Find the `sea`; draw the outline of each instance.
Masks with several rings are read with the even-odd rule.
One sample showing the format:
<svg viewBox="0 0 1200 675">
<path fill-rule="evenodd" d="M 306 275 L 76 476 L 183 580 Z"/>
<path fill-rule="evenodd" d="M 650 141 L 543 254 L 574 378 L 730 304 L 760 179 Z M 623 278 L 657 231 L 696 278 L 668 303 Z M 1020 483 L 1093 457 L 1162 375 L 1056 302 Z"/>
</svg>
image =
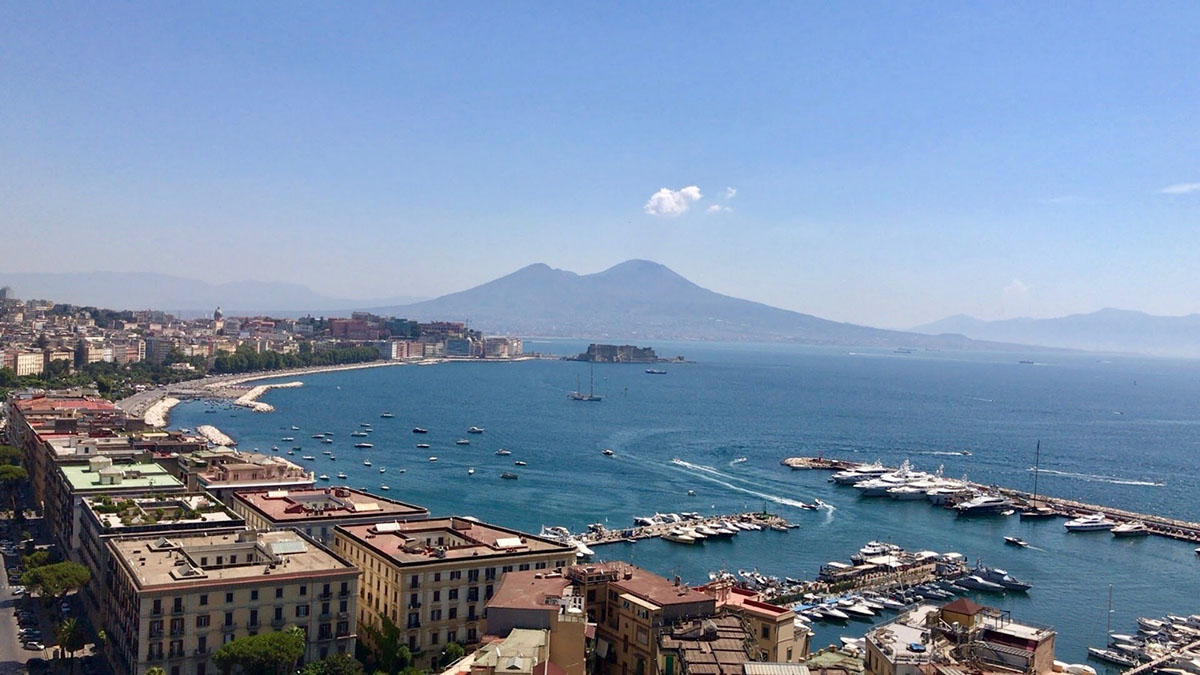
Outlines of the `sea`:
<svg viewBox="0 0 1200 675">
<path fill-rule="evenodd" d="M 427 507 L 436 515 L 467 515 L 536 533 L 543 525 L 626 527 L 636 515 L 688 511 L 714 514 L 768 510 L 800 525 L 788 532 L 764 531 L 688 546 L 654 539 L 596 547 L 598 559 L 620 559 L 693 584 L 706 582 L 710 572 L 754 569 L 779 577 L 813 578 L 826 561 L 845 561 L 869 540 L 887 540 L 911 550 L 956 551 L 1034 584 L 1028 593 L 974 596 L 981 603 L 1010 611 L 1013 619 L 1056 628 L 1058 659 L 1084 663 L 1088 645 L 1103 645 L 1110 619 L 1113 632 L 1136 633 L 1136 617 L 1200 613 L 1200 557 L 1192 544 L 1155 537 L 1116 540 L 1108 533 L 1067 533 L 1060 519 L 1037 522 L 1002 517 L 964 519 L 925 502 L 859 498 L 854 489 L 833 485 L 824 470 L 790 470 L 779 462 L 789 456 L 825 456 L 898 465 L 907 459 L 915 468 L 990 484 L 1032 489 L 1035 446 L 1041 444 L 1038 490 L 1045 494 L 1200 521 L 1200 362 L 1069 353 L 977 353 L 774 345 L 653 342 L 658 354 L 687 360 L 659 366 L 666 374 L 646 374 L 646 365 L 588 363 L 551 359 L 514 362 L 459 362 L 366 369 L 301 376 L 304 387 L 272 390 L 262 399 L 276 407 L 275 413 L 255 413 L 209 402 L 184 402 L 170 414 L 173 428 L 212 424 L 238 440 L 240 449 L 283 454 L 297 443 L 305 449 L 290 458 L 332 478 L 344 470 L 347 484 Z M 852 620 L 844 625 L 816 624 L 814 648 L 866 633 L 871 624 Z M 586 341 L 526 340 L 525 350 L 566 356 L 584 351 Z M 601 402 L 570 401 L 566 394 L 592 379 Z M 816 497 L 834 508 L 813 512 L 797 506 Z M 1009 534 L 1031 543 L 1025 550 L 1003 544 Z M 310 435 L 332 431 L 336 442 L 325 446 Z M 373 430 L 367 439 L 349 436 L 367 425 Z M 499 478 L 506 470 L 519 474 L 517 481 Z M 357 450 L 352 444 L 366 440 L 375 447 Z"/>
</svg>

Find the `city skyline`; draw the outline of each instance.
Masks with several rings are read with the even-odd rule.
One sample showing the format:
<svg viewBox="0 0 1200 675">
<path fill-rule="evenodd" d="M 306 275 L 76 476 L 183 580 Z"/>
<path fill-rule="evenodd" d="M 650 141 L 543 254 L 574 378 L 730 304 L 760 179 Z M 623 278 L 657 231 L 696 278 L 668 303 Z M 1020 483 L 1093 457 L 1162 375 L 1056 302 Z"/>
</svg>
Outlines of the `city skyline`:
<svg viewBox="0 0 1200 675">
<path fill-rule="evenodd" d="M 54 256 L 84 243 L 69 268 L 153 271 L 196 279 L 297 282 L 331 297 L 436 296 L 474 286 L 536 262 L 588 274 L 634 257 L 655 260 L 710 290 L 832 319 L 902 329 L 962 312 L 985 319 L 1059 316 L 1112 306 L 1169 315 L 1197 312 L 1200 192 L 1194 115 L 1200 101 L 1192 27 L 1200 11 L 1182 2 L 1145 7 L 1100 4 L 848 8 L 765 4 L 753 7 L 629 8 L 392 7 L 351 14 L 313 7 L 277 12 L 270 6 L 84 8 L 53 4 L 5 6 L 0 34 L 0 82 L 9 105 L 1 107 L 0 230 L 16 255 L 6 257 L 5 272 L 62 272 Z"/>
</svg>

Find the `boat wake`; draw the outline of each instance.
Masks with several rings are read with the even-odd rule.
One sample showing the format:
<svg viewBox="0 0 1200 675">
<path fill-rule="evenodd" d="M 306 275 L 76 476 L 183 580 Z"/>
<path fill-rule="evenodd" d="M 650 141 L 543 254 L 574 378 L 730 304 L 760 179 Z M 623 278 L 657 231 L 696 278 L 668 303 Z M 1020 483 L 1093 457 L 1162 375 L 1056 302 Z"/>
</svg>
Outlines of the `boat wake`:
<svg viewBox="0 0 1200 675">
<path fill-rule="evenodd" d="M 1103 482 L 1112 484 L 1138 486 L 1159 487 L 1166 485 L 1161 481 L 1149 481 L 1128 479 L 1110 476 L 1067 472 L 1048 469 L 1038 469 L 1034 467 L 1030 467 L 1028 471 L 1043 474 L 1047 474 L 1091 482 Z"/>
<path fill-rule="evenodd" d="M 966 396 L 965 398 L 976 401 L 992 403 L 995 400 L 991 399 L 971 396 Z"/>
<path fill-rule="evenodd" d="M 961 451 L 917 451 L 912 453 L 913 454 L 940 456 L 967 456 Z"/>
<path fill-rule="evenodd" d="M 692 470 L 696 476 L 709 481 L 723 486 L 729 489 L 748 494 L 782 505 L 798 508 L 802 507 L 803 502 L 785 497 L 755 490 L 732 483 L 727 481 L 740 479 L 724 474 L 713 467 L 695 464 L 676 458 L 671 460 L 672 464 L 679 467 Z"/>
</svg>

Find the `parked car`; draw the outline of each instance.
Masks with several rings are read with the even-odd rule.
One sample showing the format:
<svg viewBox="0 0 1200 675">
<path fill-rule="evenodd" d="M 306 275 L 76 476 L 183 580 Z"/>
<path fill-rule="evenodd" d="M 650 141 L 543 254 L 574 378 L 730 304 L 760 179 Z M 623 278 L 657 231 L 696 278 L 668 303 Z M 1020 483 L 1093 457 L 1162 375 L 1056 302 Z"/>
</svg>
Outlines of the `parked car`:
<svg viewBox="0 0 1200 675">
<path fill-rule="evenodd" d="M 45 649 L 45 645 L 38 641 L 31 641 L 25 643 L 25 649 L 32 650 L 41 651 Z"/>
</svg>

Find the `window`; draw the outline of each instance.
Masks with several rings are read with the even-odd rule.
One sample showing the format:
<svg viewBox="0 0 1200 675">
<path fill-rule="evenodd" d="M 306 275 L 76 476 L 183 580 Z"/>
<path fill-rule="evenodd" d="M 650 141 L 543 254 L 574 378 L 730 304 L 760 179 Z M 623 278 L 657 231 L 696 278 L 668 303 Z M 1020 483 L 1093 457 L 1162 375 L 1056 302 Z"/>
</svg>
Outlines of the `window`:
<svg viewBox="0 0 1200 675">
<path fill-rule="evenodd" d="M 307 586 L 303 585 L 299 587 L 299 594 L 302 598 L 303 597 L 307 595 Z"/>
<path fill-rule="evenodd" d="M 195 624 L 197 628 L 204 628 L 210 626 L 210 615 L 206 614 L 198 615 L 196 618 Z"/>
<path fill-rule="evenodd" d="M 258 609 L 251 609 L 250 612 L 249 626 L 256 626 L 259 624 L 258 613 Z"/>
<path fill-rule="evenodd" d="M 206 556 L 202 556 L 200 562 L 200 566 L 203 567 L 207 566 L 208 562 L 208 558 Z"/>
<path fill-rule="evenodd" d="M 415 628 L 420 626 L 419 618 L 419 614 L 415 612 L 409 612 L 407 620 L 407 625 L 406 627 L 410 629 Z"/>
<path fill-rule="evenodd" d="M 477 636 L 475 627 L 468 629 L 468 633 L 467 637 L 468 643 L 473 643 L 477 641 Z"/>
<path fill-rule="evenodd" d="M 208 603 L 208 594 L 201 594 L 199 597 L 199 606 L 206 606 Z"/>
<path fill-rule="evenodd" d="M 450 607 L 448 611 L 448 617 L 451 621 L 457 618 L 457 607 Z"/>
<path fill-rule="evenodd" d="M 475 606 L 471 604 L 468 608 L 468 615 L 467 620 L 474 620 L 477 618 L 476 613 Z"/>
<path fill-rule="evenodd" d="M 461 574 L 462 574 L 460 570 L 454 570 L 449 573 L 449 580 L 457 580 L 461 579 Z"/>
<path fill-rule="evenodd" d="M 339 603 L 339 612 L 348 612 L 348 600 L 341 600 Z"/>
<path fill-rule="evenodd" d="M 323 602 L 321 606 L 321 613 L 326 615 L 330 613 L 330 602 Z"/>
<path fill-rule="evenodd" d="M 440 600 L 440 592 L 439 590 L 435 590 L 432 594 L 432 601 L 435 602 L 439 602 Z"/>
<path fill-rule="evenodd" d="M 787 650 L 786 655 L 786 661 L 791 662 L 793 658 L 793 650 L 790 646 Z"/>
<path fill-rule="evenodd" d="M 493 584 L 488 584 L 485 588 L 485 600 L 490 599 L 493 595 Z"/>
<path fill-rule="evenodd" d="M 251 591 L 251 595 L 250 597 L 251 601 L 257 601 L 259 598 L 259 590 L 255 589 Z"/>
<path fill-rule="evenodd" d="M 157 615 L 162 613 L 162 604 L 161 599 L 154 599 L 152 609 L 152 614 Z"/>
<path fill-rule="evenodd" d="M 530 565 L 528 563 L 524 563 L 519 565 L 519 571 L 527 571 L 530 569 Z"/>
<path fill-rule="evenodd" d="M 761 629 L 763 639 L 764 638 L 770 638 L 770 627 L 764 624 Z"/>
<path fill-rule="evenodd" d="M 282 621 L 284 617 L 283 616 L 283 607 L 274 607 L 274 619 L 277 621 Z"/>
<path fill-rule="evenodd" d="M 237 556 L 235 555 L 230 555 L 229 564 L 233 565 L 237 563 Z"/>
<path fill-rule="evenodd" d="M 479 569 L 468 570 L 468 581 L 472 583 L 478 582 L 479 578 Z"/>
<path fill-rule="evenodd" d="M 430 611 L 430 621 L 440 621 L 442 618 L 442 610 L 438 609 L 435 609 Z"/>
<path fill-rule="evenodd" d="M 295 611 L 295 616 L 299 618 L 306 617 L 309 615 L 309 605 L 297 605 Z"/>
<path fill-rule="evenodd" d="M 275 590 L 275 599 L 279 599 L 283 598 L 284 594 L 284 587 L 277 587 Z"/>
<path fill-rule="evenodd" d="M 439 636 L 438 632 L 432 632 L 430 635 L 430 641 L 431 645 L 437 645 L 439 642 Z"/>
<path fill-rule="evenodd" d="M 435 583 L 441 581 L 441 573 L 439 572 L 435 572 L 433 576 L 433 580 Z"/>
<path fill-rule="evenodd" d="M 456 589 L 449 589 L 448 594 L 448 600 L 458 600 L 459 596 L 459 590 L 455 588 Z"/>
<path fill-rule="evenodd" d="M 207 652 L 207 636 L 203 635 L 198 637 L 197 644 L 197 652 L 202 654 Z"/>
<path fill-rule="evenodd" d="M 228 610 L 225 614 L 224 626 L 234 626 L 234 613 L 229 611 Z"/>
<path fill-rule="evenodd" d="M 234 599 L 234 594 L 231 592 L 227 592 L 225 595 L 225 603 L 230 604 L 228 603 L 233 603 Z"/>
<path fill-rule="evenodd" d="M 506 574 L 513 571 L 513 566 L 511 565 L 507 565 L 502 567 L 502 572 Z"/>
<path fill-rule="evenodd" d="M 473 586 L 468 589 L 467 600 L 469 602 L 477 602 L 479 598 L 478 595 L 478 587 Z"/>
<path fill-rule="evenodd" d="M 485 579 L 489 581 L 494 581 L 496 577 L 496 567 L 490 567 L 485 569 Z"/>
<path fill-rule="evenodd" d="M 420 584 L 419 575 L 411 575 L 410 580 L 410 587 L 415 588 L 419 588 Z"/>
</svg>

